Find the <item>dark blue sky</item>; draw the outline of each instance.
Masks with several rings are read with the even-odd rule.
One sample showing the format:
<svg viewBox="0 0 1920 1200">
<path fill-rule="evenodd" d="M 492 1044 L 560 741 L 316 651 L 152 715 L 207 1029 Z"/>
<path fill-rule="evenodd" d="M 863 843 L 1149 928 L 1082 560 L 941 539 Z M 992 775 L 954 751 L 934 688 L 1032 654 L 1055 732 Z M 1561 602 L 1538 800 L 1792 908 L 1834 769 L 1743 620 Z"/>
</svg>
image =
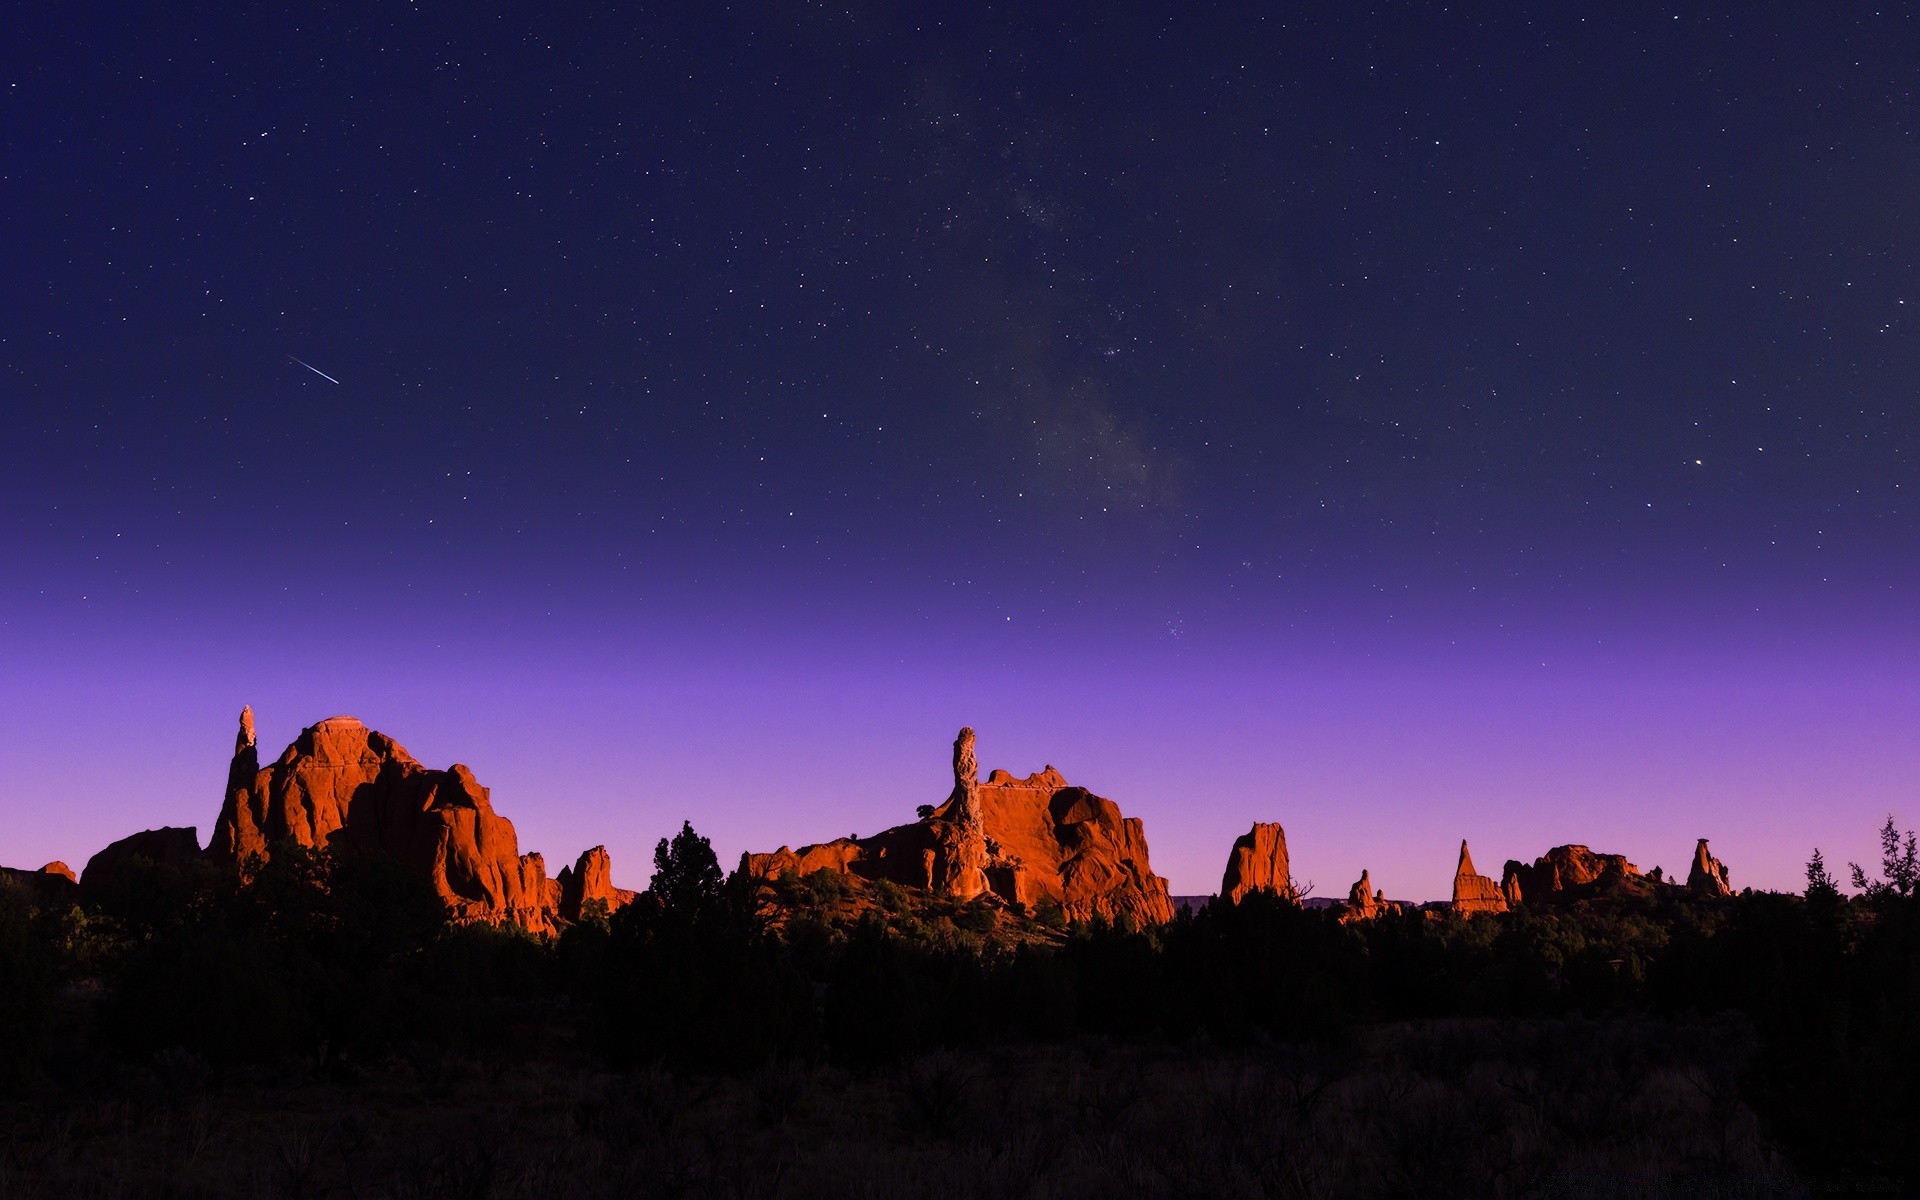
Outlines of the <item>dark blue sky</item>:
<svg viewBox="0 0 1920 1200">
<path fill-rule="evenodd" d="M 943 22 L 888 6 L 665 11 L 400 5 L 326 10 L 43 6 L 13 15 L 1 57 L 0 264 L 0 662 L 8 760 L 57 743 L 123 703 L 166 745 L 209 744 L 142 789 L 112 780 L 151 749 L 129 733 L 95 749 L 81 793 L 116 797 L 43 828 L 46 776 L 0 765 L 0 853 L 83 857 L 156 804 L 179 822 L 212 820 L 231 711 L 263 700 L 263 741 L 342 708 L 471 761 L 490 751 L 501 810 L 558 836 L 644 845 L 678 823 L 686 794 L 611 772 L 589 797 L 540 792 L 556 754 L 711 782 L 699 804 L 729 852 L 903 818 L 937 786 L 942 742 L 962 720 L 1093 782 L 1148 819 L 1172 873 L 1177 891 L 1205 890 L 1230 837 L 1257 817 L 1297 824 L 1366 761 L 1404 774 L 1382 812 L 1435 811 L 1492 860 L 1604 835 L 1608 808 L 1658 775 L 1598 776 L 1593 763 L 1753 762 L 1769 719 L 1804 733 L 1806 782 L 1762 798 L 1807 822 L 1751 848 L 1784 887 L 1813 837 L 1864 848 L 1917 756 L 1912 734 L 1850 742 L 1915 707 L 1920 314 L 1920 27 L 1906 9 L 1559 5 L 1525 14 L 1415 5 L 1320 5 L 1282 19 L 1251 5 L 1118 17 L 1027 5 Z M 782 740 L 819 748 L 825 775 L 877 758 L 929 764 L 929 781 L 794 785 L 793 822 L 763 836 L 747 817 L 780 766 L 727 768 Z M 1451 721 L 1485 766 L 1420 795 L 1420 746 Z M 1617 702 L 1674 715 L 1556 758 L 1552 738 Z M 1273 730 L 1324 719 L 1343 730 L 1289 752 L 1339 745 L 1285 786 L 1270 779 Z M 1742 803 L 1726 791 L 1675 784 L 1668 806 L 1733 839 Z M 1227 764 L 1198 796 L 1141 750 L 1161 739 L 1167 757 Z M 648 725 L 690 695 L 736 697 L 667 738 Z M 1616 848 L 1655 862 L 1680 833 L 1624 822 Z M 542 710 L 516 751 L 480 720 Z M 917 716 L 899 728 L 849 719 L 860 703 Z M 1820 755 L 1863 772 L 1838 801 Z M 1450 870 L 1449 852 L 1419 842 L 1394 856 Z"/>
</svg>

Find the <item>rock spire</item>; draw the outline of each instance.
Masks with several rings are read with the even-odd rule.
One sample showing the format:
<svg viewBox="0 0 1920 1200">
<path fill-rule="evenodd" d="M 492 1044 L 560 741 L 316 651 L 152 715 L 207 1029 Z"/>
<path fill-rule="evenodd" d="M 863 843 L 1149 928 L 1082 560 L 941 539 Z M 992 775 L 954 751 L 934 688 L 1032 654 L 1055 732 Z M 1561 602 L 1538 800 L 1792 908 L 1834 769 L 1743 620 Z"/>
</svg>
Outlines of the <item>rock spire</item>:
<svg viewBox="0 0 1920 1200">
<path fill-rule="evenodd" d="M 1688 879 L 1688 887 L 1693 891 L 1704 895 L 1723 896 L 1731 895 L 1730 874 L 1725 865 L 1711 855 L 1707 838 L 1700 838 L 1697 843 Z"/>
<path fill-rule="evenodd" d="M 1462 840 L 1453 888 L 1453 909 L 1464 914 L 1507 911 L 1508 904 L 1498 884 L 1490 878 L 1475 873 L 1467 842 Z"/>
</svg>

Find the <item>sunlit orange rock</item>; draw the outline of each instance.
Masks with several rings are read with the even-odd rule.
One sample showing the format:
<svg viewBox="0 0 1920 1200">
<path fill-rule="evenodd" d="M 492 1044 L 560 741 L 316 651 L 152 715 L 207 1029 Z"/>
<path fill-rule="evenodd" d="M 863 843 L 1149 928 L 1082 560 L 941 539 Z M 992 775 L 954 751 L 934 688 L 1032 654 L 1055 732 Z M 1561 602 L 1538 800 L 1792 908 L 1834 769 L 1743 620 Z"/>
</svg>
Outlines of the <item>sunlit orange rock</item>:
<svg viewBox="0 0 1920 1200">
<path fill-rule="evenodd" d="M 1364 868 L 1362 874 L 1350 889 L 1346 905 L 1340 917 L 1343 923 L 1372 920 L 1391 911 L 1393 906 L 1385 899 L 1383 892 L 1374 892 L 1369 872 Z"/>
<path fill-rule="evenodd" d="M 242 869 L 251 855 L 267 856 L 282 839 L 301 846 L 326 847 L 343 841 L 389 852 L 425 872 L 450 915 L 456 920 L 514 924 L 541 932 L 552 930 L 555 902 L 540 854 L 520 854 L 512 822 L 493 812 L 488 792 L 462 764 L 441 772 L 423 767 L 394 740 L 351 717 L 332 717 L 304 730 L 275 763 L 258 770 L 249 709 L 244 714 L 226 796 L 207 854 L 215 861 Z"/>
<path fill-rule="evenodd" d="M 596 846 L 582 853 L 574 866 L 562 868 L 556 881 L 557 893 L 556 906 L 561 917 L 569 921 L 579 920 L 585 906 L 594 901 L 604 902 L 608 915 L 632 900 L 636 893 L 615 887 L 611 880 L 610 857 L 602 846 Z"/>
<path fill-rule="evenodd" d="M 1171 921 L 1174 915 L 1166 881 L 1152 873 L 1142 821 L 1124 816 L 1114 802 L 1072 785 L 1052 766 L 1022 779 L 997 770 L 984 781 L 978 780 L 972 729 L 963 729 L 954 747 L 954 788 L 947 800 L 921 821 L 888 829 L 874 835 L 742 857 L 740 870 L 763 879 L 828 869 L 923 889 L 936 895 L 967 899 L 989 892 L 1004 900 L 1032 906 L 1052 900 L 1072 919 L 1127 918 L 1140 925 Z"/>
<path fill-rule="evenodd" d="M 1696 893 L 1714 896 L 1727 896 L 1733 893 L 1730 882 L 1730 874 L 1725 865 L 1711 855 L 1707 839 L 1701 838 L 1697 842 L 1693 863 L 1688 876 L 1688 887 Z"/>
<path fill-rule="evenodd" d="M 1506 912 L 1509 905 L 1499 885 L 1491 878 L 1475 873 L 1467 843 L 1463 838 L 1454 881 L 1452 906 L 1455 911 L 1465 914 Z"/>
<path fill-rule="evenodd" d="M 1292 882 L 1287 844 L 1284 829 L 1280 823 L 1255 823 L 1247 834 L 1240 836 L 1231 848 L 1221 887 L 1221 896 L 1230 903 L 1238 903 L 1246 894 L 1258 890 L 1274 892 L 1288 899 L 1297 899 L 1297 892 Z"/>
<path fill-rule="evenodd" d="M 1530 866 L 1510 859 L 1505 865 L 1501 890 L 1509 904 L 1585 897 L 1602 891 L 1638 888 L 1644 880 L 1642 872 L 1623 855 L 1595 853 L 1583 845 L 1572 844 L 1554 847 Z"/>
<path fill-rule="evenodd" d="M 73 903 L 78 890 L 75 875 L 65 863 L 56 861 L 46 864 L 37 871 L 23 869 L 0 867 L 0 886 L 7 886 L 35 905 L 65 905 Z"/>
</svg>

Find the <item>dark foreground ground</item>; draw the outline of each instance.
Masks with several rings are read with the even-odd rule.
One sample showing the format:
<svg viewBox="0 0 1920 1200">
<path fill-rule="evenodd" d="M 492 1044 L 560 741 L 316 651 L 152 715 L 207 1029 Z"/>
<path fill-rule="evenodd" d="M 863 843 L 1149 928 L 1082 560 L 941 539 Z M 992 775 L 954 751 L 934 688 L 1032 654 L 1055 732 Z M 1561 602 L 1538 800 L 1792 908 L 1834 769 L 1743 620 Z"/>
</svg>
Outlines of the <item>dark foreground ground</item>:
<svg viewBox="0 0 1920 1200">
<path fill-rule="evenodd" d="M 1899 1195 L 1897 1185 L 1867 1176 L 1807 1180 L 1794 1174 L 1741 1097 L 1738 1075 L 1750 1065 L 1750 1041 L 1740 1024 L 1566 1020 L 1432 1022 L 1379 1026 L 1345 1049 L 1126 1045 L 1091 1039 L 1065 1045 L 942 1052 L 862 1073 L 828 1066 L 774 1066 L 732 1077 L 678 1077 L 658 1067 L 616 1074 L 562 1051 L 523 1061 L 470 1059 L 424 1049 L 366 1066 L 351 1082 L 315 1082 L 295 1067 L 215 1077 L 199 1058 L 181 1052 L 7 1103 L 0 1121 L 0 1197 L 536 1198 L 579 1197 L 1447 1197 Z"/>
</svg>

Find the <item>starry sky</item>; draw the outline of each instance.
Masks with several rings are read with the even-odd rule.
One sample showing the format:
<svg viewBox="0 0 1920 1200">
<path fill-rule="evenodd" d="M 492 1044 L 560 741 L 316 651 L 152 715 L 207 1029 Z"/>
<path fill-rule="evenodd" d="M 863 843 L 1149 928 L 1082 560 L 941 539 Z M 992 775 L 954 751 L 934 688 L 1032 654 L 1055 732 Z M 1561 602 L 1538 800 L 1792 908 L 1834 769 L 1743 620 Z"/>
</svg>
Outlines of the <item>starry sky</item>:
<svg viewBox="0 0 1920 1200">
<path fill-rule="evenodd" d="M 1880 821 L 1920 822 L 1920 471 L 1920 20 L 1902 6 L 1325 4 L 1182 6 L 1151 14 L 1025 4 L 942 17 L 909 5 L 708 5 L 28 6 L 0 48 L 0 862 L 82 861 L 110 839 L 156 824 L 213 824 L 239 706 L 252 703 L 269 753 L 325 715 L 356 713 L 435 767 L 466 761 L 551 869 L 604 841 L 621 884 L 644 887 L 652 844 L 690 817 L 723 856 L 880 829 L 945 796 L 954 729 L 976 726 L 983 768 L 1059 769 L 1145 819 L 1157 868 L 1181 895 L 1215 890 L 1231 839 L 1258 818 L 1286 824 L 1300 881 L 1340 896 L 1364 866 L 1391 897 L 1444 897 L 1462 836 L 1485 873 L 1570 840 L 1674 871 L 1705 835 L 1741 885 L 1798 889 L 1808 851 L 1873 862 Z"/>
</svg>

